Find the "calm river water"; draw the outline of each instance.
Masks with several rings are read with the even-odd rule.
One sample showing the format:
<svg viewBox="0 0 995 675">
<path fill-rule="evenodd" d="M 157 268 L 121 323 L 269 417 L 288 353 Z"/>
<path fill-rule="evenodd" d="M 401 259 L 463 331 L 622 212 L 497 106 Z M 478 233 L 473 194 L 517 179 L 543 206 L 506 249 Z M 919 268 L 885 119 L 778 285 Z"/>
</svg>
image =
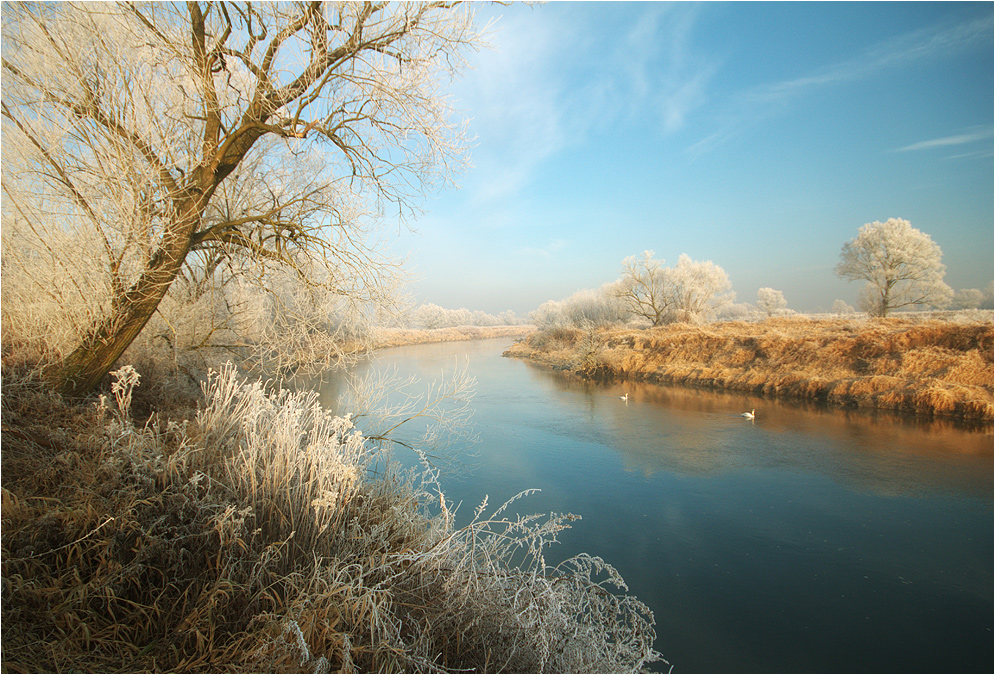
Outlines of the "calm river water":
<svg viewBox="0 0 995 675">
<path fill-rule="evenodd" d="M 390 370 L 428 382 L 463 365 L 477 381 L 473 420 L 479 442 L 456 449 L 467 454 L 465 470 L 442 476 L 443 488 L 466 522 L 486 494 L 492 509 L 525 488 L 539 488 L 542 492 L 516 503 L 520 513 L 571 512 L 582 516 L 546 557 L 551 564 L 582 551 L 605 558 L 621 572 L 633 593 L 656 614 L 657 646 L 677 672 L 993 672 L 993 441 L 991 426 L 980 430 L 758 399 L 744 394 L 722 394 L 634 383 L 596 384 L 502 355 L 510 339 L 423 345 L 387 350 L 353 368 L 355 373 Z M 326 383 L 323 396 L 330 405 L 344 389 L 340 381 Z M 737 415 L 753 408 L 758 412 L 752 422 Z M 414 458 L 397 449 L 399 461 L 414 465 Z"/>
</svg>

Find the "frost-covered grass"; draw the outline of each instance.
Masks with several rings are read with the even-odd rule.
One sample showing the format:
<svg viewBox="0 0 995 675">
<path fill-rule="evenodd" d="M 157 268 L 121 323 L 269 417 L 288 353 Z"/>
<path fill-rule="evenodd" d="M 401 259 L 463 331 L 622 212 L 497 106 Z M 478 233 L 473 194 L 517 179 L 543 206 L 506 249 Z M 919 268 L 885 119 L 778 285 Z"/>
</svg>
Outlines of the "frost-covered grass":
<svg viewBox="0 0 995 675">
<path fill-rule="evenodd" d="M 954 313 L 902 314 L 884 319 L 850 316 L 774 318 L 758 322 L 729 321 L 704 324 L 676 324 L 650 329 L 617 328 L 596 330 L 562 329 L 535 333 L 512 347 L 506 354 L 534 359 L 591 376 L 618 377 L 736 390 L 766 395 L 795 397 L 840 405 L 991 421 L 993 417 L 993 324 L 990 310 Z"/>
<path fill-rule="evenodd" d="M 68 405 L 42 386 L 5 377 L 3 393 L 2 563 L 3 567 L 3 669 L 7 671 L 250 671 L 254 672 L 405 671 L 613 672 L 639 670 L 655 659 L 652 612 L 625 592 L 624 582 L 604 560 L 581 554 L 554 568 L 546 564 L 542 552 L 573 519 L 572 515 L 514 516 L 527 492 L 494 509 L 482 503 L 470 525 L 455 529 L 452 508 L 432 470 L 406 476 L 384 466 L 377 443 L 368 443 L 347 418 L 325 412 L 310 392 L 292 393 L 241 380 L 230 366 L 210 375 L 197 414 L 186 421 L 133 421 L 128 406 L 141 385 L 138 372 L 120 369 L 113 392 L 96 403 Z M 366 471 L 375 459 L 379 472 Z"/>
</svg>

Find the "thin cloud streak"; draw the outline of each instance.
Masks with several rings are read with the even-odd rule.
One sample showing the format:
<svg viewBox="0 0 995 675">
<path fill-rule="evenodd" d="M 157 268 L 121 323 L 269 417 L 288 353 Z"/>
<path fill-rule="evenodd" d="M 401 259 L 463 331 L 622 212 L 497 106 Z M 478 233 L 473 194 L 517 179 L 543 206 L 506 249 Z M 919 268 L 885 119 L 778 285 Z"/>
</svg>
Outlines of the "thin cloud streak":
<svg viewBox="0 0 995 675">
<path fill-rule="evenodd" d="M 888 69 L 901 67 L 925 60 L 940 58 L 969 49 L 982 40 L 990 39 L 993 28 L 992 19 L 984 18 L 953 25 L 940 25 L 895 37 L 876 47 L 869 48 L 857 57 L 837 63 L 806 76 L 758 86 L 745 91 L 733 102 L 737 112 L 729 115 L 726 123 L 717 131 L 687 148 L 685 152 L 693 158 L 709 152 L 737 135 L 747 128 L 773 115 L 775 111 L 814 90 L 859 81 L 876 75 Z"/>
<path fill-rule="evenodd" d="M 893 38 L 880 46 L 869 49 L 858 57 L 836 64 L 809 76 L 777 83 L 761 88 L 752 94 L 760 99 L 791 97 L 809 88 L 846 83 L 864 79 L 892 67 L 896 67 L 931 58 L 940 57 L 963 50 L 982 38 L 990 37 L 993 23 L 989 20 L 974 20 L 960 24 L 916 31 Z"/>
<path fill-rule="evenodd" d="M 984 128 L 978 127 L 976 130 L 915 143 L 910 145 L 895 149 L 894 152 L 908 152 L 929 150 L 973 143 L 991 139 L 993 134 L 991 128 Z"/>
</svg>

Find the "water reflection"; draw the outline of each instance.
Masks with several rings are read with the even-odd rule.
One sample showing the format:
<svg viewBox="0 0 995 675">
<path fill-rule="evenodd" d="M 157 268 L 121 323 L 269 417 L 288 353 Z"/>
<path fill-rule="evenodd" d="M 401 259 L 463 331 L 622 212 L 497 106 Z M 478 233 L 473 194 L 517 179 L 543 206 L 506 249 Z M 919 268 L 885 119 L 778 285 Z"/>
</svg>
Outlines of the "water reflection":
<svg viewBox="0 0 995 675">
<path fill-rule="evenodd" d="M 463 502 L 466 518 L 486 493 L 496 505 L 527 487 L 543 490 L 517 506 L 525 512 L 572 512 L 583 516 L 548 553 L 551 563 L 581 551 L 606 558 L 624 575 L 631 592 L 649 605 L 657 617 L 658 647 L 681 672 L 853 672 L 992 671 L 992 429 L 967 430 L 946 422 L 935 423 L 729 394 L 634 383 L 597 384 L 501 355 L 507 340 L 392 349 L 357 367 L 357 372 L 393 368 L 429 382 L 469 359 L 469 373 L 477 379 L 476 416 L 478 465 L 472 473 L 442 478 L 446 494 L 453 503 Z M 326 403 L 343 391 L 341 384 L 326 384 Z M 738 415 L 756 407 L 754 423 Z"/>
<path fill-rule="evenodd" d="M 775 467 L 818 473 L 851 488 L 886 495 L 908 495 L 934 491 L 991 495 L 991 464 L 980 472 L 977 459 L 993 457 L 992 425 L 964 425 L 953 420 L 922 420 L 881 412 L 834 409 L 809 403 L 772 400 L 741 393 L 717 392 L 636 382 L 594 383 L 564 372 L 527 362 L 528 374 L 556 397 L 580 398 L 596 426 L 607 425 L 608 443 L 622 454 L 626 468 L 648 476 L 660 471 L 700 475 L 750 468 Z M 757 409 L 757 420 L 742 419 L 741 411 Z M 618 399 L 627 392 L 628 402 Z"/>
</svg>

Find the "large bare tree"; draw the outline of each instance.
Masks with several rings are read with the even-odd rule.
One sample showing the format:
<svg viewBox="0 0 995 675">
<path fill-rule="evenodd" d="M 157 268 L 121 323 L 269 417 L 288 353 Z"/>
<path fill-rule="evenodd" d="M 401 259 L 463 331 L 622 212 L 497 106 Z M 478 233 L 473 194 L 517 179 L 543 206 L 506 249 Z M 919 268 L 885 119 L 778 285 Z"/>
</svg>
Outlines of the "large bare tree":
<svg viewBox="0 0 995 675">
<path fill-rule="evenodd" d="M 5 3 L 3 7 L 3 158 L 4 272 L 37 276 L 39 294 L 50 296 L 76 318 L 77 334 L 50 373 L 65 394 L 83 394 L 93 389 L 150 319 L 178 275 L 206 278 L 220 265 L 250 260 L 293 270 L 300 279 L 345 295 L 375 292 L 380 257 L 362 236 L 372 217 L 409 215 L 417 197 L 439 179 L 446 180 L 462 161 L 466 142 L 441 89 L 463 64 L 462 55 L 479 41 L 469 11 L 452 3 L 124 3 Z"/>
</svg>

